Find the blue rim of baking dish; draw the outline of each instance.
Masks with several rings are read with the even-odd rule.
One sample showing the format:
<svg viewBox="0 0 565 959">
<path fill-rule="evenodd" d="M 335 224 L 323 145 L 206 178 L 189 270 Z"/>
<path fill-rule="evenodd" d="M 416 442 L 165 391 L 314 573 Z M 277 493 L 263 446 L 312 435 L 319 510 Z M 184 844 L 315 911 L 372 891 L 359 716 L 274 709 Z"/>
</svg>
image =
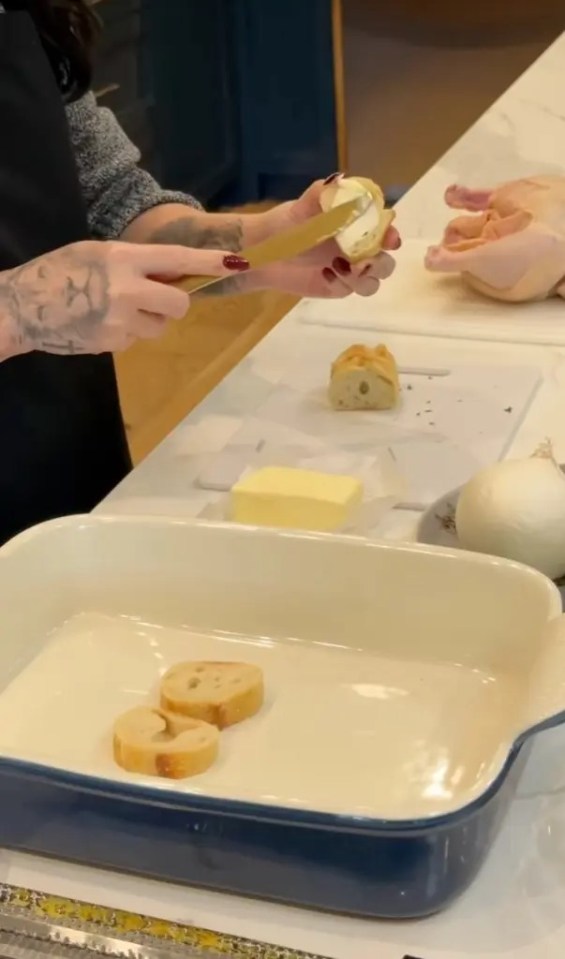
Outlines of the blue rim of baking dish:
<svg viewBox="0 0 565 959">
<path fill-rule="evenodd" d="M 457 809 L 441 815 L 401 820 L 382 819 L 348 813 L 340 814 L 239 800 L 220 799 L 203 795 L 165 790 L 155 790 L 150 787 L 76 773 L 37 763 L 0 756 L 0 771 L 35 779 L 63 788 L 79 790 L 103 798 L 136 803 L 181 811 L 259 821 L 266 824 L 365 833 L 421 833 L 449 827 L 477 813 L 493 799 L 502 788 L 529 737 L 522 736 L 511 747 L 505 763 L 495 778 L 483 792 L 469 803 Z M 551 725 L 565 724 L 565 710 L 558 721 L 554 716 Z"/>
</svg>

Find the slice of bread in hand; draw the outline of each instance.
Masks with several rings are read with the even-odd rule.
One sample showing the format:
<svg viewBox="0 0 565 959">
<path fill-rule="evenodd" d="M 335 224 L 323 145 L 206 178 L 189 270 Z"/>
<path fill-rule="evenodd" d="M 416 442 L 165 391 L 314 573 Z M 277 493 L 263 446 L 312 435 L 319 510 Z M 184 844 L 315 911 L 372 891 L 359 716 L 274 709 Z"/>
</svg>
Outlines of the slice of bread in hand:
<svg viewBox="0 0 565 959">
<path fill-rule="evenodd" d="M 398 402 L 400 389 L 397 366 L 393 356 L 383 344 L 374 348 L 356 344 L 344 351 L 332 364 L 329 389 L 329 397 L 332 407 L 336 410 L 352 411 L 359 410 L 385 410 L 393 408 Z"/>
<path fill-rule="evenodd" d="M 320 197 L 321 208 L 326 211 L 353 199 L 364 200 L 365 210 L 334 237 L 338 245 L 347 258 L 354 263 L 374 257 L 381 251 L 385 236 L 395 217 L 394 211 L 385 208 L 385 199 L 382 188 L 369 179 L 361 177 L 346 177 L 340 176 L 323 188 Z"/>
<path fill-rule="evenodd" d="M 161 705 L 163 709 L 200 719 L 213 724 L 220 729 L 233 725 L 256 714 L 263 704 L 264 692 L 262 672 L 257 666 L 231 662 L 202 662 L 181 663 L 171 668 L 164 676 L 161 683 Z"/>
<path fill-rule="evenodd" d="M 215 726 L 186 716 L 170 714 L 158 708 L 137 707 L 120 716 L 115 722 L 113 732 L 113 743 L 114 759 L 120 767 L 129 772 L 175 779 L 181 779 L 199 774 L 207 770 L 217 758 L 219 746 L 219 732 Z"/>
</svg>

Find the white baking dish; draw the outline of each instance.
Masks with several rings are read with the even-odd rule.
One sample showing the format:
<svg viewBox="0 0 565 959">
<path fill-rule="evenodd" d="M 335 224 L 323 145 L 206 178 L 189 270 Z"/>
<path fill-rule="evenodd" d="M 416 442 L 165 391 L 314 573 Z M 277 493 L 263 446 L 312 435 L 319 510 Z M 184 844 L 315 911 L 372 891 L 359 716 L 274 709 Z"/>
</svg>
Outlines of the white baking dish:
<svg viewBox="0 0 565 959">
<path fill-rule="evenodd" d="M 0 551 L 0 756 L 87 776 L 264 805 L 401 821 L 444 815 L 466 806 L 485 791 L 501 771 L 514 743 L 533 727 L 553 721 L 565 707 L 565 620 L 560 618 L 560 596 L 549 580 L 529 569 L 490 557 L 412 545 L 400 546 L 343 537 L 324 537 L 164 519 L 95 517 L 57 521 L 24 534 Z M 129 775 L 113 765 L 110 732 L 115 716 L 133 705 L 157 702 L 158 679 L 171 664 L 187 659 L 234 659 L 257 663 L 264 671 L 268 702 L 259 716 L 223 734 L 220 761 L 205 775 L 178 783 Z"/>
<path fill-rule="evenodd" d="M 521 746 L 533 731 L 565 720 L 565 629 L 558 590 L 540 574 L 507 561 L 426 546 L 384 544 L 358 538 L 286 533 L 167 518 L 99 517 L 62 520 L 28 532 L 0 550 L 0 846 L 242 894 L 370 916 L 414 918 L 443 908 L 469 885 L 487 854 L 514 793 L 526 752 Z M 258 716 L 222 733 L 220 760 L 201 777 L 175 782 L 126 774 L 111 761 L 111 728 L 115 716 L 132 705 L 157 702 L 159 677 L 172 663 L 192 658 L 245 660 L 263 668 L 268 700 Z"/>
</svg>

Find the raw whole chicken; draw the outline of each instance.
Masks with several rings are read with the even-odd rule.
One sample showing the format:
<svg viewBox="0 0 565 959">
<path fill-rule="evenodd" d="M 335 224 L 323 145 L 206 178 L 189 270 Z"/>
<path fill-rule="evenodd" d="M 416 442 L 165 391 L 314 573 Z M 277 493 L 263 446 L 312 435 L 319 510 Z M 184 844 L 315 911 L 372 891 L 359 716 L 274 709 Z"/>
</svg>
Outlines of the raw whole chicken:
<svg viewBox="0 0 565 959">
<path fill-rule="evenodd" d="M 492 190 L 467 188 L 455 185 L 448 188 L 445 195 L 446 203 L 453 209 L 464 210 L 473 215 L 459 215 L 447 225 L 441 244 L 428 249 L 424 265 L 431 271 L 447 273 L 460 273 L 468 284 L 482 293 L 498 300 L 517 302 L 540 300 L 555 296 L 565 297 L 565 176 L 539 176 L 510 182 Z"/>
</svg>

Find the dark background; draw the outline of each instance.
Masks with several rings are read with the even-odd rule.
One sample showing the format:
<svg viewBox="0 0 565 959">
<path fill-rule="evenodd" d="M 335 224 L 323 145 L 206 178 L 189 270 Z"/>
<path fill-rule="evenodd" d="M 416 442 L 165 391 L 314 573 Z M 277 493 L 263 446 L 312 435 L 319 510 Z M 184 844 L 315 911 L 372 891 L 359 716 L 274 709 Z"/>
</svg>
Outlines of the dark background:
<svg viewBox="0 0 565 959">
<path fill-rule="evenodd" d="M 168 187 L 191 192 L 209 206 L 294 196 L 314 178 L 335 171 L 337 160 L 330 0 L 286 0 L 281 4 L 266 0 L 129 0 L 99 0 L 94 5 L 105 26 L 99 46 L 94 86 L 100 104 L 113 108 L 125 129 L 142 151 L 145 165 Z"/>
</svg>

